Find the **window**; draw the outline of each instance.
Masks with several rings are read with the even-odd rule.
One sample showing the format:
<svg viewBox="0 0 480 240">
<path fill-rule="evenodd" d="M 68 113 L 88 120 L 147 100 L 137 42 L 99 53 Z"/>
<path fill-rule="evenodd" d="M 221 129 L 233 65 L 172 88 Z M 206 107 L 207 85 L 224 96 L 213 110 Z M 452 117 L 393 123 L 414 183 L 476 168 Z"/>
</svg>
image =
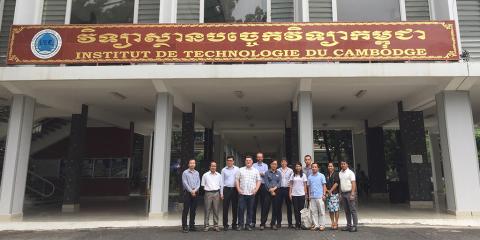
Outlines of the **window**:
<svg viewBox="0 0 480 240">
<path fill-rule="evenodd" d="M 72 0 L 71 20 L 70 21 L 71 24 L 77 24 L 118 23 L 133 23 L 134 11 L 134 6 L 135 0 Z"/>
<path fill-rule="evenodd" d="M 227 22 L 267 22 L 267 0 L 204 0 L 204 23 Z"/>
<path fill-rule="evenodd" d="M 130 176 L 129 172 L 130 168 L 130 158 L 91 158 L 90 159 L 86 159 L 82 161 L 81 170 L 81 176 L 85 178 L 129 178 Z"/>
<path fill-rule="evenodd" d="M 338 21 L 399 21 L 401 20 L 399 0 L 337 0 L 337 5 Z"/>
</svg>

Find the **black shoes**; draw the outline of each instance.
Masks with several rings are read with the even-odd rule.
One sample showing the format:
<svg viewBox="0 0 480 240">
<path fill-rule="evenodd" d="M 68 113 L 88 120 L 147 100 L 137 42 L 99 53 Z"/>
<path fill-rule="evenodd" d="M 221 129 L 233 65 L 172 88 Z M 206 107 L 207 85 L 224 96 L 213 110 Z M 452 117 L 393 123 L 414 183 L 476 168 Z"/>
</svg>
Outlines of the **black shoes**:
<svg viewBox="0 0 480 240">
<path fill-rule="evenodd" d="M 347 227 L 342 228 L 341 231 L 350 231 L 351 227 L 347 226 Z"/>
<path fill-rule="evenodd" d="M 189 231 L 187 227 L 183 227 L 182 230 L 183 233 L 188 233 Z"/>
<path fill-rule="evenodd" d="M 199 230 L 195 227 L 191 227 L 190 226 L 189 231 L 195 232 Z"/>
<path fill-rule="evenodd" d="M 342 228 L 341 231 L 355 232 L 359 231 L 358 230 L 356 226 L 350 227 L 349 226 Z"/>
</svg>

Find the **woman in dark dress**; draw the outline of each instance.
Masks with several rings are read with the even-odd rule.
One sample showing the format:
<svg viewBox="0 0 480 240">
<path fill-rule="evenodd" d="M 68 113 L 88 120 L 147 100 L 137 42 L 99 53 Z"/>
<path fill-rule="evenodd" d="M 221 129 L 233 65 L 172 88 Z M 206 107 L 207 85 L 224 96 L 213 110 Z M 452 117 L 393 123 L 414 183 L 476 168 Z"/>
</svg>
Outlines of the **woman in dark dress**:
<svg viewBox="0 0 480 240">
<path fill-rule="evenodd" d="M 331 162 L 329 162 L 328 165 L 326 177 L 327 197 L 327 209 L 329 212 L 332 224 L 331 225 L 331 230 L 338 230 L 339 208 L 339 192 L 338 192 L 340 181 L 338 172 L 335 172 L 334 164 Z"/>
</svg>

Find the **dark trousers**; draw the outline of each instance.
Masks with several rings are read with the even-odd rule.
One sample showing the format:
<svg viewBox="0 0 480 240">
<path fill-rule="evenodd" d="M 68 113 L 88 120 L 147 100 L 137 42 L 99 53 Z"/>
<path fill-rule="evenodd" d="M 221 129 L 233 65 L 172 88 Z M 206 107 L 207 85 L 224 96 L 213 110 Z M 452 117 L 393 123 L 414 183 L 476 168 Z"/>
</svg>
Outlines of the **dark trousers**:
<svg viewBox="0 0 480 240">
<path fill-rule="evenodd" d="M 350 200 L 351 192 L 341 192 L 341 197 L 346 216 L 347 224 L 348 227 L 356 227 L 358 224 L 358 219 L 356 205 L 356 199 L 354 200 Z M 352 219 L 353 221 L 353 226 L 352 223 Z"/>
<path fill-rule="evenodd" d="M 294 211 L 296 227 L 301 227 L 301 216 L 300 212 L 305 206 L 305 196 L 292 196 L 292 200 Z"/>
<path fill-rule="evenodd" d="M 272 196 L 270 192 L 267 192 L 268 195 L 265 198 L 265 204 L 263 209 L 262 210 L 261 218 L 261 222 L 260 226 L 265 226 L 268 216 L 270 209 L 270 205 L 272 209 L 272 216 L 270 226 L 276 225 L 280 225 L 279 213 L 281 202 L 280 194 L 279 193 L 279 189 L 275 190 L 276 196 Z"/>
<path fill-rule="evenodd" d="M 223 192 L 224 196 L 223 205 L 223 226 L 225 227 L 229 227 L 228 222 L 229 208 L 231 204 L 232 210 L 232 227 L 236 227 L 237 223 L 238 198 L 238 193 L 235 187 L 224 187 Z"/>
<path fill-rule="evenodd" d="M 253 217 L 252 221 L 253 227 L 256 223 L 256 214 L 257 210 L 258 202 L 260 202 L 260 207 L 261 219 L 263 216 L 263 214 L 265 206 L 265 199 L 268 193 L 268 192 L 266 189 L 264 184 L 262 183 L 255 197 L 253 209 Z"/>
<path fill-rule="evenodd" d="M 184 191 L 184 203 L 182 215 L 182 227 L 187 227 L 187 215 L 190 214 L 189 225 L 190 228 L 193 228 L 195 225 L 195 219 L 197 203 L 199 197 L 197 194 L 194 198 L 189 191 Z"/>
<path fill-rule="evenodd" d="M 279 207 L 280 207 L 279 211 L 279 215 L 278 217 L 280 222 L 279 225 L 281 224 L 282 218 L 282 209 L 284 201 L 287 207 L 287 219 L 289 227 L 291 224 L 292 226 L 292 202 L 289 197 L 289 188 L 287 187 L 281 187 L 280 190 L 280 197 L 279 201 L 280 201 Z"/>
<path fill-rule="evenodd" d="M 238 207 L 238 223 L 239 227 L 243 227 L 244 223 L 245 211 L 245 209 L 247 213 L 246 220 L 246 225 L 252 225 L 253 211 L 254 201 L 255 197 L 252 195 L 243 195 L 239 194 Z"/>
</svg>

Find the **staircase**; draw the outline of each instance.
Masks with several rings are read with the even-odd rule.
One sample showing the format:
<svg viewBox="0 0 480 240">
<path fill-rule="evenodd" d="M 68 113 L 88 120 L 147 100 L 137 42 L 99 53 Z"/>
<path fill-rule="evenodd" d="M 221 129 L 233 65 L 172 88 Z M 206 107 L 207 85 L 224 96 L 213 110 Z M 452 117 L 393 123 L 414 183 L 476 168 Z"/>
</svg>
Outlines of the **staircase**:
<svg viewBox="0 0 480 240">
<path fill-rule="evenodd" d="M 53 178 L 41 176 L 30 169 L 28 170 L 27 180 L 25 194 L 25 205 L 31 205 L 62 204 L 63 196 L 64 177 Z M 58 118 L 47 118 L 35 122 L 32 131 L 32 135 L 30 155 L 32 155 L 53 144 L 69 136 L 70 124 L 69 120 Z M 1 179 L 5 154 L 6 137 L 0 137 L 0 179 Z M 0 121 L 3 119 L 0 111 Z M 8 121 L 8 112 L 6 118 Z M 31 158 L 29 162 L 33 162 Z"/>
<path fill-rule="evenodd" d="M 25 191 L 25 197 L 24 204 L 28 206 L 49 205 L 61 205 L 63 201 L 64 189 L 64 177 L 56 178 L 51 178 L 43 177 L 39 175 L 32 171 L 28 171 L 26 188 Z"/>
</svg>

